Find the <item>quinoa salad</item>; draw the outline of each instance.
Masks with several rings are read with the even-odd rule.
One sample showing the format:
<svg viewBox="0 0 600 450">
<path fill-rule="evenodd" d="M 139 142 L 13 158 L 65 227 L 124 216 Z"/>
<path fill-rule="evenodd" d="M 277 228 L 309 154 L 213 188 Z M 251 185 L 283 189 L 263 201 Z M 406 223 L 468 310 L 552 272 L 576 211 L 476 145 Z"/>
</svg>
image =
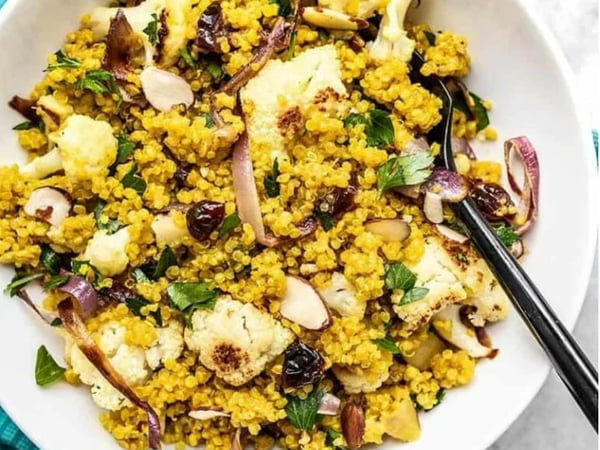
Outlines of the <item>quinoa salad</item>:
<svg viewBox="0 0 600 450">
<path fill-rule="evenodd" d="M 470 384 L 477 364 L 498 354 L 485 329 L 508 315 L 509 300 L 452 211 L 452 205 L 470 196 L 517 259 L 527 251 L 521 238 L 536 221 L 539 169 L 532 144 L 524 137 L 505 139 L 504 164 L 479 160 L 470 141 L 497 141 L 498 133 L 490 124 L 491 103 L 469 90 L 463 79 L 471 72 L 467 41 L 458 30 L 439 30 L 410 20 L 411 0 L 161 0 L 122 0 L 89 11 L 59 50 L 49 56 L 43 77 L 28 95 L 15 95 L 8 104 L 24 118 L 13 128 L 29 162 L 0 168 L 0 263 L 15 267 L 4 301 L 20 301 L 65 340 L 64 358 L 50 354 L 41 341 L 31 381 L 48 390 L 56 381 L 78 386 L 98 405 L 101 425 L 126 449 L 205 447 L 209 449 L 354 449 L 388 439 L 405 442 L 420 439 L 419 416 L 452 400 L 451 389 Z M 454 97 L 452 144 L 457 173 L 435 167 L 440 148 L 435 132 L 442 122 L 443 101 L 414 80 L 414 55 L 423 55 L 419 76 L 441 77 Z M 514 175 L 513 160 L 521 160 L 524 177 Z"/>
</svg>

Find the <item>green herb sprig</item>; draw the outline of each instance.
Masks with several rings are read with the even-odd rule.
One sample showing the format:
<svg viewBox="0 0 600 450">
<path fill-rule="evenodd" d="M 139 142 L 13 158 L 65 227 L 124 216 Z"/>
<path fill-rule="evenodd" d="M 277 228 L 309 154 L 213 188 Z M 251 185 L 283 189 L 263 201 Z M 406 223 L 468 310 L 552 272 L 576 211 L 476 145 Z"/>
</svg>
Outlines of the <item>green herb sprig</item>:
<svg viewBox="0 0 600 450">
<path fill-rule="evenodd" d="M 432 172 L 430 167 L 433 162 L 434 158 L 431 152 L 421 152 L 412 155 L 393 157 L 377 169 L 377 187 L 378 197 L 390 189 L 403 186 L 420 184 L 428 179 Z"/>
</svg>

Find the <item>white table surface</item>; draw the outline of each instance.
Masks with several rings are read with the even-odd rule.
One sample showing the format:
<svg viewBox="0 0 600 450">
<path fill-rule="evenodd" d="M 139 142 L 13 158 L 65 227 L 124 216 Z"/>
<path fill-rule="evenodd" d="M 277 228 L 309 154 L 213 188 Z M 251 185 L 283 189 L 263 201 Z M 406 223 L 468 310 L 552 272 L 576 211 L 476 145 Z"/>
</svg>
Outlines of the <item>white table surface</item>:
<svg viewBox="0 0 600 450">
<path fill-rule="evenodd" d="M 598 437 L 587 422 L 556 375 L 552 372 L 546 383 L 538 395 L 521 416 L 513 425 L 489 450 L 586 450 L 598 449 Z M 599 87 L 600 83 L 598 48 L 598 0 L 523 0 L 535 8 L 557 38 L 575 74 L 575 79 L 581 102 L 588 112 L 591 127 L 598 128 Z M 575 330 L 575 337 L 597 367 L 598 359 L 598 265 L 596 261 L 584 306 Z"/>
</svg>

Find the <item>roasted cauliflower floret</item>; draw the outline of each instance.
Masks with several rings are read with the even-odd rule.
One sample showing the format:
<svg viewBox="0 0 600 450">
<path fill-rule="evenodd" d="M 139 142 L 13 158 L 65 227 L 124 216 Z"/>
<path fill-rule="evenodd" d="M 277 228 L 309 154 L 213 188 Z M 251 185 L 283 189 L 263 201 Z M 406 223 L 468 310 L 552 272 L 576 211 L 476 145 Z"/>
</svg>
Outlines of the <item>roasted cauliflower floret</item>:
<svg viewBox="0 0 600 450">
<path fill-rule="evenodd" d="M 116 158 L 118 143 L 112 132 L 112 128 L 108 122 L 96 120 L 84 115 L 75 114 L 68 117 L 58 130 L 50 134 L 50 141 L 57 146 L 49 152 L 36 158 L 21 169 L 23 176 L 27 178 L 41 179 L 61 170 L 73 181 L 89 180 L 96 177 L 107 177 L 110 167 L 114 162 Z"/>
<path fill-rule="evenodd" d="M 179 51 L 185 44 L 187 40 L 186 35 L 187 19 L 185 14 L 190 8 L 190 0 L 145 0 L 137 6 L 125 8 L 109 7 L 96 7 L 90 14 L 87 24 L 92 30 L 94 41 L 103 41 L 108 31 L 110 21 L 116 14 L 118 9 L 122 9 L 129 23 L 136 34 L 142 39 L 146 52 L 146 65 L 150 65 L 155 62 L 163 66 L 171 66 L 178 60 L 180 55 Z M 157 25 L 157 30 L 161 31 L 158 35 L 160 46 L 156 46 L 150 42 L 149 37 L 144 31 L 155 19 L 153 15 L 156 15 Z M 161 39 L 162 30 L 166 25 L 165 35 Z M 162 47 L 159 53 L 157 47 Z"/>
<path fill-rule="evenodd" d="M 375 60 L 398 59 L 406 62 L 410 60 L 416 43 L 408 37 L 407 32 L 404 28 L 404 22 L 407 11 L 411 3 L 411 0 L 389 0 L 383 16 L 377 36 L 375 40 L 367 44 L 370 57 Z"/>
<path fill-rule="evenodd" d="M 356 296 L 356 290 L 348 281 L 342 273 L 338 272 L 333 272 L 331 279 L 331 283 L 325 288 L 319 290 L 320 295 L 328 306 L 344 317 L 354 317 L 361 318 L 365 315 L 366 303 L 358 300 Z"/>
<path fill-rule="evenodd" d="M 405 305 L 401 305 L 402 291 L 396 292 L 391 297 L 395 303 L 394 310 L 405 323 L 406 330 L 412 331 L 427 323 L 432 316 L 449 305 L 456 303 L 470 304 L 475 307 L 468 316 L 475 326 L 483 326 L 486 322 L 500 320 L 505 317 L 509 306 L 509 299 L 498 284 L 486 263 L 471 247 L 433 236 L 425 239 L 425 253 L 417 264 L 408 266 L 417 276 L 416 285 L 430 289 L 425 298 Z"/>
<path fill-rule="evenodd" d="M 364 369 L 358 365 L 346 366 L 333 366 L 332 370 L 344 387 L 344 390 L 348 393 L 365 393 L 377 391 L 389 377 L 389 370 L 393 361 L 393 355 L 389 352 L 382 352 L 382 358 L 376 363 Z"/>
<path fill-rule="evenodd" d="M 153 346 L 146 350 L 145 354 L 147 362 L 151 369 L 156 370 L 160 365 L 169 360 L 176 360 L 182 353 L 184 344 L 183 333 L 183 326 L 177 320 L 171 320 L 166 327 L 156 329 L 157 338 L 156 342 Z"/>
<path fill-rule="evenodd" d="M 320 102 L 334 100 L 334 104 L 339 106 L 339 99 L 346 95 L 346 89 L 341 80 L 341 70 L 334 45 L 326 45 L 321 47 L 308 49 L 290 61 L 284 62 L 277 59 L 270 60 L 264 67 L 240 92 L 240 99 L 245 116 L 251 145 L 271 154 L 273 159 L 286 157 L 285 146 L 285 139 L 304 127 L 304 114 L 314 105 Z"/>
<path fill-rule="evenodd" d="M 467 39 L 449 32 L 443 32 L 435 35 L 435 44 L 428 47 L 425 53 L 425 63 L 421 69 L 421 73 L 425 75 L 430 75 L 434 74 L 443 77 L 464 77 L 468 75 L 470 66 L 470 58 L 467 52 Z"/>
<path fill-rule="evenodd" d="M 199 361 L 226 382 L 234 386 L 239 386 L 247 382 L 262 372 L 267 364 L 282 353 L 293 340 L 293 333 L 285 328 L 268 313 L 260 310 L 251 304 L 245 304 L 235 300 L 228 296 L 222 296 L 217 300 L 214 310 L 198 310 L 193 315 L 191 328 L 186 328 L 185 339 L 188 348 L 199 353 Z"/>
<path fill-rule="evenodd" d="M 113 234 L 108 234 L 107 230 L 98 230 L 88 242 L 86 249 L 81 259 L 89 261 L 95 267 L 105 276 L 112 276 L 123 272 L 129 263 L 129 258 L 126 252 L 126 247 L 130 241 L 130 236 L 127 226 Z"/>
<path fill-rule="evenodd" d="M 424 254 L 418 263 L 414 265 L 407 265 L 412 272 L 417 276 L 416 286 L 427 288 L 428 292 L 423 299 L 406 304 L 402 304 L 402 298 L 404 294 L 402 291 L 395 291 L 392 295 L 393 308 L 399 318 L 403 320 L 406 331 L 413 331 L 425 325 L 435 313 L 443 309 L 446 305 L 458 302 L 467 298 L 467 294 L 460 280 L 451 268 L 455 263 L 444 248 L 439 238 L 431 236 L 426 238 Z"/>
<path fill-rule="evenodd" d="M 183 327 L 177 321 L 171 321 L 166 328 L 154 328 L 157 336 L 153 345 L 148 348 L 128 343 L 126 338 L 127 330 L 125 326 L 116 321 L 104 324 L 97 333 L 96 340 L 99 348 L 129 387 L 139 386 L 144 383 L 155 369 L 163 362 L 169 359 L 178 359 L 183 349 Z M 109 410 L 116 411 L 126 406 L 130 406 L 130 402 L 106 380 L 104 376 L 93 366 L 67 334 L 66 339 L 65 359 L 82 383 L 91 386 L 92 398 L 98 406 Z"/>
</svg>

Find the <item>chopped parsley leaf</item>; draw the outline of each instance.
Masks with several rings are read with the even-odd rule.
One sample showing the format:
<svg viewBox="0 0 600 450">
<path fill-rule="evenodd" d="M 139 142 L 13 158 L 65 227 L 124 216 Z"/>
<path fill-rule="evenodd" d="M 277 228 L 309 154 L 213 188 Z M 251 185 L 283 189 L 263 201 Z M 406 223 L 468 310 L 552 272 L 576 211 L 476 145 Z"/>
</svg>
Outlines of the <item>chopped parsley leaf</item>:
<svg viewBox="0 0 600 450">
<path fill-rule="evenodd" d="M 431 173 L 430 165 L 433 163 L 434 158 L 431 152 L 422 152 L 405 156 L 393 157 L 377 169 L 377 188 L 379 197 L 386 191 L 390 189 L 402 186 L 419 184 L 427 180 Z"/>
</svg>

